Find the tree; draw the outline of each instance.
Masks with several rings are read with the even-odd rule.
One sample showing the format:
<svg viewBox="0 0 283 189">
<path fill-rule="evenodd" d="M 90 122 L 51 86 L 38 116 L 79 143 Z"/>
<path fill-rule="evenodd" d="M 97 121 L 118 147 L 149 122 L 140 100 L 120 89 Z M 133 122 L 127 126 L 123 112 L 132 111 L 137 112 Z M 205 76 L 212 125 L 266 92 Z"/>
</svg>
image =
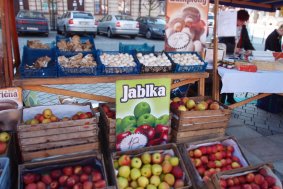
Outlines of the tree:
<svg viewBox="0 0 283 189">
<path fill-rule="evenodd" d="M 145 4 L 144 2 L 143 5 L 148 11 L 148 16 L 151 16 L 151 12 L 156 9 L 160 6 L 160 1 L 158 0 L 145 0 Z"/>
</svg>

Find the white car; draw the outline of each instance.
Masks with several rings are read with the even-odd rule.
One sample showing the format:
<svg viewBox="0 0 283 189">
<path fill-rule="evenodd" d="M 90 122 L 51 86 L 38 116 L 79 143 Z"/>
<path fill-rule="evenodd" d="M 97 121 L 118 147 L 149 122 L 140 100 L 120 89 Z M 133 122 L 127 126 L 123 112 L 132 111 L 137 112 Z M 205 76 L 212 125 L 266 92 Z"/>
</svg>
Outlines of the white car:
<svg viewBox="0 0 283 189">
<path fill-rule="evenodd" d="M 208 14 L 208 26 L 214 26 L 214 14 L 210 12 Z"/>
<path fill-rule="evenodd" d="M 57 18 L 57 33 L 67 35 L 65 36 L 72 34 L 90 34 L 94 36 L 95 38 L 97 31 L 97 27 L 96 23 L 95 18 L 91 13 L 80 11 L 69 11 L 65 13 L 62 16 Z"/>
</svg>

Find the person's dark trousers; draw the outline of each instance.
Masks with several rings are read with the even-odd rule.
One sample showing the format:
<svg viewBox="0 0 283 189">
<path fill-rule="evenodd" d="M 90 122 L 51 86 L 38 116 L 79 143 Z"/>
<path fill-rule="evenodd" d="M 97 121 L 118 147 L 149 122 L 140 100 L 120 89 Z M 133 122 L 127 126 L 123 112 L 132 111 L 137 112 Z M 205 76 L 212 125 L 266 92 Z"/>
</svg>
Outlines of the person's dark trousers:
<svg viewBox="0 0 283 189">
<path fill-rule="evenodd" d="M 234 93 L 222 93 L 221 96 L 221 100 L 220 98 L 221 103 L 225 103 L 226 99 L 227 96 L 227 101 L 229 104 L 233 104 L 237 102 L 234 100 Z"/>
</svg>

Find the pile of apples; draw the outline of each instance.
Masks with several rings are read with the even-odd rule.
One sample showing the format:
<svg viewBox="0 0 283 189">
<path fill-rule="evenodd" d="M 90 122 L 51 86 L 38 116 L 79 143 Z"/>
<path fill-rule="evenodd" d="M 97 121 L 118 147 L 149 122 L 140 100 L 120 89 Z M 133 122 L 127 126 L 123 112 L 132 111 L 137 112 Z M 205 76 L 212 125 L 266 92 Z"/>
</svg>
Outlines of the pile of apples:
<svg viewBox="0 0 283 189">
<path fill-rule="evenodd" d="M 259 171 L 255 172 L 253 172 L 239 176 L 237 176 L 225 179 L 220 179 L 219 183 L 221 187 L 221 189 L 226 189 L 230 188 L 235 189 L 281 189 L 281 187 L 276 185 L 276 179 L 272 176 L 270 176 L 265 168 L 261 168 Z"/>
<path fill-rule="evenodd" d="M 85 119 L 92 118 L 93 116 L 92 112 L 78 112 L 74 115 L 69 118 L 70 117 L 64 117 L 61 119 L 60 119 L 54 115 L 51 109 L 44 109 L 42 113 L 43 114 L 36 114 L 33 119 L 28 120 L 24 123 L 30 125 L 34 125 L 42 123 L 44 124 L 52 122 L 66 121 L 70 120 L 74 120 Z"/>
<path fill-rule="evenodd" d="M 234 155 L 234 147 L 232 146 L 226 146 L 222 144 L 213 144 L 215 145 L 204 146 L 188 151 L 188 155 L 195 168 L 204 181 L 209 181 L 212 175 L 223 171 L 234 169 L 242 167 L 242 165 L 239 158 Z"/>
<path fill-rule="evenodd" d="M 195 100 L 188 98 L 190 97 L 186 97 L 178 98 L 180 97 L 176 97 L 171 101 L 170 106 L 171 109 L 175 109 L 181 111 L 197 111 L 212 110 L 216 110 L 220 109 L 220 106 L 218 102 L 211 99 L 204 100 L 199 102 L 196 102 Z"/>
<path fill-rule="evenodd" d="M 184 173 L 179 164 L 179 158 L 170 154 L 162 154 L 157 152 L 150 154 L 149 152 L 145 152 L 140 156 L 136 156 L 132 158 L 128 155 L 122 155 L 119 159 L 114 161 L 114 166 L 117 171 L 117 183 L 119 189 L 132 189 L 136 188 L 157 189 L 161 189 L 180 188 L 185 186 Z"/>
<path fill-rule="evenodd" d="M 106 104 L 104 104 L 101 106 L 103 110 L 107 116 L 108 118 L 115 119 L 116 117 L 116 112 L 115 111 L 110 109 L 110 107 Z"/>
<path fill-rule="evenodd" d="M 99 170 L 95 169 L 91 166 L 87 165 L 88 166 L 68 166 L 61 169 L 52 170 L 51 172 L 42 174 L 29 173 L 23 174 L 23 181 L 25 186 L 24 189 L 57 189 L 61 188 L 76 189 L 95 189 L 106 188 L 106 182 L 103 177 L 102 173 Z"/>
</svg>

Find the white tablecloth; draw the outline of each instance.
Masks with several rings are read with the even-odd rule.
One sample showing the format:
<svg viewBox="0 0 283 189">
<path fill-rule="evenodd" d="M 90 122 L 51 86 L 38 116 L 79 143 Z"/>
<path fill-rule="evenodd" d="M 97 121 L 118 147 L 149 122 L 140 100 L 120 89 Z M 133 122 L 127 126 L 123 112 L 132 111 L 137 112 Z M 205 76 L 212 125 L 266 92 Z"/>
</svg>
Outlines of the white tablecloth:
<svg viewBox="0 0 283 189">
<path fill-rule="evenodd" d="M 267 71 L 247 72 L 239 71 L 235 69 L 227 69 L 220 67 L 218 67 L 218 72 L 221 77 L 222 82 L 222 86 L 221 93 L 238 93 L 242 92 L 261 93 L 283 93 L 283 72 L 281 71 Z"/>
</svg>

